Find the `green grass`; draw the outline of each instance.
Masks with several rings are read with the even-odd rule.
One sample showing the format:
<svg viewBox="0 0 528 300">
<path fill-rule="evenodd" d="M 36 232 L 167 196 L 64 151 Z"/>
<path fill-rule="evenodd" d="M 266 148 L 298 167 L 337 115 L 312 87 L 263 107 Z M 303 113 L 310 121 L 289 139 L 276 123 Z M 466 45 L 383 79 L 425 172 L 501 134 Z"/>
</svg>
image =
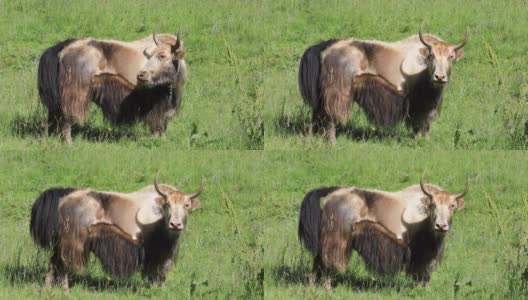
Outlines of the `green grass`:
<svg viewBox="0 0 528 300">
<path fill-rule="evenodd" d="M 272 299 L 419 298 L 436 299 L 528 298 L 528 227 L 527 152 L 505 150 L 527 148 L 528 90 L 527 58 L 525 42 L 528 8 L 523 1 L 336 1 L 167 1 L 72 1 L 0 0 L 0 299 L 108 298 L 113 299 L 139 298 Z M 92 256 L 88 271 L 74 275 L 71 292 L 40 289 L 50 253 L 38 251 L 29 238 L 28 226 L 31 206 L 41 191 L 54 186 L 92 187 L 101 190 L 131 192 L 152 183 L 156 171 L 161 169 L 161 180 L 189 192 L 196 189 L 202 176 L 207 179 L 201 207 L 191 215 L 177 265 L 169 274 L 166 289 L 150 288 L 136 275 L 127 281 L 106 275 Z M 384 279 L 366 272 L 360 258 L 354 257 L 346 273 L 337 277 L 333 292 L 305 285 L 305 273 L 311 266 L 310 256 L 300 247 L 296 235 L 299 206 L 306 191 L 325 185 L 349 185 L 395 191 L 416 183 L 424 170 L 429 181 L 454 192 L 462 188 L 467 174 L 473 179 L 464 209 L 456 215 L 442 266 L 434 273 L 430 289 L 415 288 L 405 276 Z M 467 24 L 471 32 L 464 59 L 453 67 L 452 80 L 446 91 L 442 115 L 432 124 L 431 141 L 415 140 L 403 126 L 390 130 L 378 130 L 369 123 L 356 106 L 348 124 L 339 128 L 337 145 L 331 148 L 321 136 L 304 136 L 310 113 L 303 104 L 297 88 L 297 70 L 300 57 L 307 46 L 327 38 L 352 36 L 370 39 L 396 40 L 415 34 L 422 19 L 426 19 L 426 30 L 453 42 L 461 39 Z M 181 26 L 189 71 L 180 114 L 170 123 L 166 138 L 155 139 L 140 125 L 129 128 L 110 127 L 95 104 L 86 125 L 74 128 L 74 145 L 64 145 L 58 137 L 44 137 L 42 126 L 46 114 L 37 96 L 36 73 L 40 53 L 55 42 L 71 37 L 90 37 L 134 40 L 155 32 L 176 32 Z"/>
</svg>

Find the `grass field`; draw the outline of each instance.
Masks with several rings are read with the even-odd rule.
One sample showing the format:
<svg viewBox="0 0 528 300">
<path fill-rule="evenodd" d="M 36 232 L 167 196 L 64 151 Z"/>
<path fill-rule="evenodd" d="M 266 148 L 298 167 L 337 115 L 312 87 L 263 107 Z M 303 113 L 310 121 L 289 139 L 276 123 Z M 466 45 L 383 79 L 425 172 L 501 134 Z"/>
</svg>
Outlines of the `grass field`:
<svg viewBox="0 0 528 300">
<path fill-rule="evenodd" d="M 528 7 L 524 1 L 463 1 L 376 1 L 286 1 L 274 5 L 273 13 L 265 16 L 277 21 L 270 22 L 275 29 L 271 35 L 271 51 L 277 55 L 265 75 L 264 97 L 267 101 L 264 108 L 265 124 L 265 149 L 309 149 L 329 147 L 322 137 L 305 137 L 304 133 L 312 114 L 304 105 L 298 90 L 297 79 L 298 66 L 301 55 L 308 46 L 330 38 L 347 37 L 395 41 L 418 33 L 419 24 L 425 19 L 425 32 L 431 32 L 452 43 L 458 43 L 463 37 L 466 26 L 470 27 L 470 40 L 464 49 L 465 57 L 453 66 L 451 79 L 446 91 L 441 116 L 431 125 L 431 141 L 416 140 L 404 126 L 393 129 L 378 129 L 368 123 L 359 106 L 354 105 L 349 123 L 338 128 L 337 149 L 348 149 L 357 143 L 385 145 L 392 148 L 451 149 L 525 149 L 528 145 L 528 78 L 525 66 L 528 58 L 524 44 L 526 33 Z"/>
<path fill-rule="evenodd" d="M 280 172 L 267 171 L 267 177 L 271 177 L 265 210 L 268 217 L 264 228 L 265 252 L 265 299 L 394 299 L 409 298 L 428 299 L 526 299 L 528 295 L 526 273 L 528 269 L 528 194 L 526 190 L 526 179 L 528 168 L 528 159 L 524 153 L 457 151 L 443 151 L 423 152 L 418 150 L 387 154 L 382 147 L 361 145 L 348 152 L 336 151 L 289 152 L 268 154 L 280 167 Z M 402 275 L 394 278 L 383 278 L 367 273 L 362 262 L 355 253 L 347 272 L 335 278 L 333 291 L 328 292 L 320 287 L 315 288 L 307 286 L 306 272 L 311 270 L 312 261 L 308 252 L 301 248 L 297 238 L 298 214 L 302 199 L 309 190 L 323 186 L 353 186 L 396 191 L 408 186 L 418 184 L 422 171 L 426 171 L 426 180 L 453 192 L 462 191 L 467 174 L 471 177 L 470 193 L 465 196 L 466 204 L 454 217 L 454 222 L 448 237 L 443 263 L 433 275 L 430 288 L 415 288 L 411 280 Z"/>
<path fill-rule="evenodd" d="M 0 299 L 110 298 L 297 299 L 394 298 L 461 299 L 528 299 L 528 152 L 508 150 L 528 148 L 528 60 L 525 43 L 528 7 L 524 1 L 341 1 L 212 1 L 72 1 L 0 0 Z M 40 289 L 50 253 L 36 250 L 28 233 L 30 208 L 41 191 L 54 186 L 90 187 L 102 190 L 130 192 L 151 184 L 158 169 L 161 181 L 190 192 L 196 189 L 203 175 L 207 179 L 201 207 L 191 215 L 177 265 L 169 274 L 166 289 L 151 288 L 137 275 L 128 280 L 109 277 L 92 256 L 87 272 L 74 275 L 70 292 Z M 456 215 L 443 264 L 433 275 L 430 289 L 416 288 L 404 275 L 384 279 L 366 272 L 360 259 L 354 256 L 346 273 L 336 277 L 336 287 L 331 291 L 306 286 L 305 273 L 312 266 L 308 253 L 302 250 L 296 236 L 299 208 L 305 192 L 321 186 L 336 185 L 395 190 L 416 184 L 425 170 L 428 181 L 455 192 L 462 188 L 467 174 L 473 178 L 470 193 L 465 197 L 466 207 Z M 425 30 L 457 43 L 468 24 L 471 32 L 464 59 L 453 66 L 452 79 L 446 91 L 442 114 L 432 125 L 430 141 L 414 139 L 403 125 L 391 130 L 374 128 L 355 105 L 349 124 L 339 127 L 337 145 L 332 147 L 322 137 L 304 135 L 311 116 L 298 93 L 297 74 L 299 60 L 306 47 L 323 39 L 354 36 L 367 39 L 396 40 L 415 34 L 422 19 L 426 20 Z M 57 136 L 44 136 L 43 122 L 47 116 L 38 98 L 35 73 L 42 50 L 67 37 L 90 37 L 135 40 L 155 32 L 173 32 L 182 29 L 189 73 L 180 114 L 170 123 L 166 138 L 154 139 L 142 125 L 126 128 L 111 127 L 94 104 L 86 125 L 74 127 L 74 145 L 65 145 Z"/>
<path fill-rule="evenodd" d="M 254 173 L 253 164 L 255 159 L 261 160 L 250 152 L 210 152 L 205 155 L 198 155 L 194 152 L 179 152 L 176 157 L 172 151 L 160 151 L 154 156 L 149 151 L 124 153 L 113 150 L 108 151 L 103 145 L 98 145 L 91 154 L 71 148 L 58 155 L 55 151 L 4 152 L 0 160 L 0 226 L 0 299 L 29 298 L 51 298 L 67 296 L 71 298 L 102 297 L 106 298 L 153 297 L 167 299 L 205 298 L 240 299 L 262 298 L 263 254 L 262 225 L 266 216 L 263 206 L 263 201 L 259 176 L 247 176 Z M 103 190 L 130 192 L 151 184 L 157 170 L 161 170 L 160 181 L 171 184 L 188 192 L 195 191 L 203 175 L 206 179 L 205 189 L 200 198 L 202 206 L 190 215 L 177 265 L 169 272 L 166 289 L 150 288 L 137 275 L 130 280 L 116 280 L 104 274 L 93 257 L 86 273 L 74 276 L 69 294 L 64 294 L 58 287 L 47 291 L 40 289 L 49 258 L 49 253 L 38 251 L 31 241 L 29 235 L 29 218 L 32 204 L 41 191 L 53 186 L 92 187 Z"/>
</svg>

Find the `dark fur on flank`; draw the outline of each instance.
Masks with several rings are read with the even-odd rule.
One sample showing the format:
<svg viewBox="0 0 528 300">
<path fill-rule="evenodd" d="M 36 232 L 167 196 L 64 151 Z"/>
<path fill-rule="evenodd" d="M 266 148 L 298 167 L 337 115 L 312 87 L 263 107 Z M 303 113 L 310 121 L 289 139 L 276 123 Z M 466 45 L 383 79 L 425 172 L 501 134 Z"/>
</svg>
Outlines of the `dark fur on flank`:
<svg viewBox="0 0 528 300">
<path fill-rule="evenodd" d="M 319 241 L 321 214 L 320 199 L 340 188 L 336 187 L 325 187 L 313 190 L 306 194 L 301 205 L 300 212 L 300 216 L 298 230 L 298 237 L 301 242 L 314 256 L 318 254 L 320 249 Z"/>
<path fill-rule="evenodd" d="M 408 116 L 409 104 L 409 98 L 397 92 L 397 89 L 388 82 L 378 76 L 368 75 L 363 75 L 355 78 L 353 98 L 363 109 L 369 120 L 375 124 L 382 126 L 393 126 L 404 120 Z"/>
<path fill-rule="evenodd" d="M 353 248 L 359 253 L 365 262 L 368 269 L 379 274 L 395 274 L 407 269 L 411 259 L 411 251 L 404 243 L 399 241 L 393 236 L 392 236 L 378 224 L 366 221 L 356 225 L 351 243 Z"/>
<path fill-rule="evenodd" d="M 132 240 L 121 230 L 115 226 L 106 224 L 99 224 L 91 227 L 89 246 L 90 250 L 94 252 L 101 262 L 105 271 L 115 276 L 130 276 L 141 268 L 144 258 L 144 250 L 140 245 Z"/>
<path fill-rule="evenodd" d="M 338 39 L 331 39 L 312 46 L 306 49 L 301 59 L 299 69 L 299 79 L 298 77 L 300 91 L 305 103 L 311 106 L 313 110 L 317 110 L 318 111 L 323 109 L 323 103 L 321 91 L 320 75 L 321 65 L 321 53 L 330 46 L 340 40 Z"/>
<path fill-rule="evenodd" d="M 113 123 L 120 125 L 128 125 L 142 119 L 153 131 L 160 130 L 165 130 L 170 119 L 165 117 L 164 113 L 171 109 L 176 112 L 180 109 L 181 97 L 177 97 L 175 90 L 171 98 L 170 85 L 162 85 L 149 88 L 138 88 L 134 89 L 131 84 L 120 77 L 115 75 L 103 75 L 98 77 L 94 85 L 91 90 L 91 95 L 96 103 L 100 106 L 105 117 Z"/>
<path fill-rule="evenodd" d="M 52 188 L 42 192 L 33 205 L 31 213 L 30 228 L 30 233 L 33 240 L 36 244 L 46 249 L 53 249 L 57 242 L 56 238 L 59 228 L 59 221 L 58 210 L 59 200 L 63 197 L 75 191 L 77 189 L 69 188 Z"/>
</svg>

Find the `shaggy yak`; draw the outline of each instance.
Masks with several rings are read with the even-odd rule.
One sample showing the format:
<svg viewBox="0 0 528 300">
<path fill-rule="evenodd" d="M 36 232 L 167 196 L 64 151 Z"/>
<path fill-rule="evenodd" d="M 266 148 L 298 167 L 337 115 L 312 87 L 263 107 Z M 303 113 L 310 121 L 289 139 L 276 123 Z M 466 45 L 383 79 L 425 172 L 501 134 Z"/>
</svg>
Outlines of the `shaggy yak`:
<svg viewBox="0 0 528 300">
<path fill-rule="evenodd" d="M 324 126 L 327 137 L 333 145 L 336 141 L 336 121 L 344 124 L 348 121 L 353 101 L 357 102 L 365 112 L 370 121 L 380 126 L 393 126 L 402 121 L 412 128 L 416 136 L 423 136 L 428 139 L 430 123 L 441 111 L 443 91 L 450 77 L 452 63 L 463 57 L 463 48 L 468 40 L 468 30 L 462 42 L 452 45 L 436 36 L 422 33 L 422 24 L 418 34 L 400 41 L 390 43 L 370 40 L 362 40 L 353 38 L 328 40 L 308 48 L 301 58 L 299 72 L 299 88 L 305 103 L 311 106 L 313 112 L 310 132 L 319 130 L 320 125 Z"/>
<path fill-rule="evenodd" d="M 365 262 L 369 270 L 379 274 L 394 274 L 404 271 L 413 277 L 417 283 L 428 286 L 431 273 L 442 259 L 446 236 L 452 221 L 453 213 L 464 205 L 463 196 L 469 191 L 469 177 L 464 191 L 456 194 L 449 193 L 437 186 L 423 183 L 423 176 L 420 183 L 397 192 L 362 189 L 353 187 L 343 188 L 334 187 L 317 189 L 310 192 L 305 196 L 300 211 L 300 218 L 298 231 L 299 239 L 314 257 L 313 272 L 310 276 L 310 282 L 317 282 L 322 276 L 324 288 L 331 289 L 331 271 L 345 272 L 352 250 L 356 250 Z"/>
<path fill-rule="evenodd" d="M 91 251 L 100 259 L 105 271 L 116 276 L 129 276 L 138 271 L 151 282 L 164 286 L 167 272 L 176 261 L 182 236 L 186 225 L 189 211 L 198 207 L 201 202 L 196 198 L 203 191 L 203 179 L 198 192 L 187 194 L 169 185 L 158 185 L 157 175 L 154 184 L 132 193 L 105 192 L 88 189 L 54 188 L 45 191 L 37 199 L 33 206 L 31 214 L 30 233 L 35 243 L 39 246 L 53 251 L 45 281 L 45 287 L 50 287 L 57 276 L 60 285 L 65 289 L 69 289 L 68 272 L 76 270 L 83 270 Z"/>
<path fill-rule="evenodd" d="M 45 50 L 40 59 L 38 70 L 38 89 L 41 100 L 48 110 L 48 129 L 55 132 L 60 127 L 66 143 L 72 143 L 71 128 L 73 122 L 83 123 L 89 110 L 92 99 L 100 106 L 105 117 L 115 124 L 131 124 L 140 120 L 149 127 L 153 135 L 163 135 L 169 122 L 179 110 L 183 91 L 183 87 L 187 72 L 180 34 L 176 36 L 165 34 L 155 34 L 133 42 L 124 42 L 112 40 L 80 39 L 68 39 Z"/>
</svg>

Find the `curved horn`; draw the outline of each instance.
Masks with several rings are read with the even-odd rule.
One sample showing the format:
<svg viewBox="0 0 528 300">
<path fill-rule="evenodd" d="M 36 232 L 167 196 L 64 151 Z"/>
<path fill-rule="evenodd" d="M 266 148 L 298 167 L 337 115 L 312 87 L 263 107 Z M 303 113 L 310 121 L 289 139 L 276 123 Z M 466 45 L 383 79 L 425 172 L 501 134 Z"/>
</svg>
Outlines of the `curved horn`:
<svg viewBox="0 0 528 300">
<path fill-rule="evenodd" d="M 203 190 L 205 179 L 206 178 L 202 177 L 199 189 L 195 192 L 191 194 L 188 194 L 188 197 L 191 199 L 193 199 L 200 195 Z"/>
<path fill-rule="evenodd" d="M 468 41 L 469 37 L 469 26 L 467 26 L 465 36 L 463 41 L 455 45 L 454 49 L 455 51 L 460 49 L 464 47 Z"/>
<path fill-rule="evenodd" d="M 455 198 L 458 199 L 462 198 L 469 190 L 469 188 L 470 178 L 468 174 L 466 184 L 464 191 L 455 195 Z"/>
<path fill-rule="evenodd" d="M 419 31 L 419 38 L 422 43 L 427 47 L 430 52 L 432 48 L 432 46 L 426 42 L 423 36 L 422 31 L 424 23 L 424 21 L 423 21 L 420 26 Z"/>
<path fill-rule="evenodd" d="M 176 49 L 180 48 L 181 44 L 181 31 L 180 28 L 176 34 L 177 39 L 176 43 L 174 47 Z"/>
<path fill-rule="evenodd" d="M 156 46 L 159 46 L 159 43 L 157 37 L 157 35 L 154 31 L 153 34 L 153 41 L 155 42 Z"/>
<path fill-rule="evenodd" d="M 158 184 L 158 180 L 159 170 L 155 178 L 154 184 L 155 190 L 156 188 L 157 193 L 161 195 L 165 201 L 166 203 L 168 200 L 168 195 L 160 190 Z"/>
<path fill-rule="evenodd" d="M 428 192 L 427 191 L 424 184 L 424 173 L 421 177 L 420 182 L 420 186 L 424 194 L 425 194 L 430 198 L 432 199 L 433 197 L 433 195 Z"/>
</svg>

